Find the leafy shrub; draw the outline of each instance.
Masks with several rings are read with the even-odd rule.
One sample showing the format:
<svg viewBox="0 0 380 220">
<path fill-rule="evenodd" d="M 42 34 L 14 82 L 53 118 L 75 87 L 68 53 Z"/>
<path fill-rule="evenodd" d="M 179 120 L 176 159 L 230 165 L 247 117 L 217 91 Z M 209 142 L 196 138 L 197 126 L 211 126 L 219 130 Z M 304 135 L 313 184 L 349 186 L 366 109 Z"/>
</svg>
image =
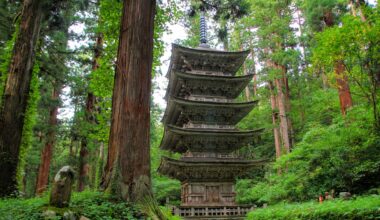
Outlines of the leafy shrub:
<svg viewBox="0 0 380 220">
<path fill-rule="evenodd" d="M 3 220 L 15 220 L 28 219 L 33 220 L 38 219 L 42 219 L 41 212 L 42 214 L 42 208 L 48 204 L 48 200 L 46 196 L 42 198 L 22 199 L 4 199 L 0 200 L 0 219 Z"/>
<path fill-rule="evenodd" d="M 303 140 L 296 145 L 292 152 L 279 158 L 274 164 L 272 172 L 267 172 L 265 181 L 256 184 L 248 191 L 244 190 L 245 194 L 238 197 L 238 200 L 259 203 L 276 203 L 284 200 L 289 201 L 306 201 L 315 198 L 327 191 L 335 190 L 335 192 L 346 191 L 353 193 L 364 193 L 369 189 L 378 187 L 380 184 L 379 174 L 380 176 L 380 138 L 373 127 L 373 121 L 369 112 L 364 107 L 357 107 L 351 111 L 345 119 L 340 118 L 336 119 L 332 125 L 326 126 L 315 123 L 304 136 Z M 282 170 L 282 174 L 278 174 L 276 170 Z"/>
<path fill-rule="evenodd" d="M 94 192 L 87 191 L 80 193 L 74 193 L 69 208 L 60 209 L 54 208 L 48 206 L 48 196 L 40 197 L 29 199 L 6 199 L 0 200 L 0 220 L 36 220 L 43 219 L 42 213 L 47 209 L 51 209 L 59 213 L 63 213 L 68 210 L 70 210 L 80 215 L 82 215 L 92 220 L 102 220 L 123 219 L 127 220 L 142 219 L 147 219 L 142 214 L 137 211 L 134 207 L 127 203 L 123 202 L 110 200 L 109 197 L 99 192 Z M 60 217 L 56 218 L 60 220 Z"/>
<path fill-rule="evenodd" d="M 380 195 L 372 195 L 374 196 L 358 197 L 355 199 L 346 201 L 337 199 L 330 201 L 326 201 L 321 204 L 313 202 L 294 204 L 280 204 L 270 207 L 255 210 L 249 213 L 247 219 L 264 220 L 274 220 L 278 219 L 285 220 L 298 220 L 305 219 L 309 220 L 318 219 L 330 220 L 353 219 L 363 220 L 372 219 L 380 219 Z"/>
<path fill-rule="evenodd" d="M 180 196 L 181 192 L 180 191 L 181 189 L 180 182 L 176 180 L 170 179 L 164 176 L 157 176 L 157 177 L 153 179 L 153 189 L 155 197 L 158 201 L 160 205 L 162 205 L 166 204 L 168 198 L 169 200 L 169 204 L 174 205 L 179 205 L 180 201 Z"/>
</svg>

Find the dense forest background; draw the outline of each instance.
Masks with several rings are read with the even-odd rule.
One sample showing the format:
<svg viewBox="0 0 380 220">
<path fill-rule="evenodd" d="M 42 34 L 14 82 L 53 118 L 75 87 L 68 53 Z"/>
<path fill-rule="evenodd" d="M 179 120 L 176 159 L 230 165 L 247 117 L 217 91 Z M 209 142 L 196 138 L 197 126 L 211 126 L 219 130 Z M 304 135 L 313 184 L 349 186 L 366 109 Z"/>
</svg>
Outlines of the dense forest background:
<svg viewBox="0 0 380 220">
<path fill-rule="evenodd" d="M 205 10 L 209 27 L 208 36 L 211 47 L 230 51 L 249 50 L 250 54 L 238 74 L 255 74 L 239 100 L 259 100 L 259 104 L 238 126 L 245 129 L 265 128 L 258 141 L 236 153 L 249 159 L 268 158 L 269 162 L 266 166 L 249 174 L 247 179 L 239 180 L 237 186 L 238 203 L 273 204 L 283 201 L 299 202 L 313 200 L 325 192 L 348 192 L 355 194 L 380 193 L 380 90 L 380 8 L 376 2 L 360 0 L 289 0 L 285 1 L 267 0 L 199 0 L 183 1 L 169 0 L 157 2 L 154 24 L 152 78 L 156 79 L 166 74 L 161 71 L 163 53 L 171 46 L 162 36 L 172 30 L 173 24 L 181 24 L 186 31 L 187 38 L 174 41 L 184 46 L 195 47 L 199 46 L 199 18 L 201 10 Z M 1 145 L 0 166 L 13 167 L 16 173 L 12 191 L 17 196 L 29 198 L 46 194 L 56 172 L 64 165 L 71 165 L 76 171 L 75 191 L 99 191 L 102 187 L 102 177 L 107 160 L 110 131 L 115 68 L 119 39 L 122 1 L 112 0 L 64 0 L 42 1 L 33 9 L 24 6 L 34 0 L 0 0 L 0 69 L 1 143 L 6 143 L 10 137 L 19 135 L 21 141 L 16 154 L 6 154 L 5 145 Z M 150 97 L 150 135 L 152 188 L 156 199 L 161 203 L 180 204 L 180 183 L 156 173 L 162 155 L 176 156 L 158 149 L 163 131 L 161 120 L 164 108 Z M 32 70 L 30 77 L 16 79 L 30 84 L 14 89 L 23 95 L 20 99 L 25 112 L 20 114 L 20 107 L 5 105 L 11 92 L 14 63 L 19 62 L 13 57 L 23 48 L 17 42 L 22 38 L 36 43 L 27 57 L 17 57 L 29 60 L 26 67 Z M 151 95 L 166 86 L 162 80 L 153 80 Z M 6 114 L 13 113 L 23 115 L 22 120 L 6 123 Z M 24 15 L 29 9 L 33 15 L 28 28 L 24 27 Z M 62 107 L 69 109 L 70 117 L 63 116 Z M 10 174 L 2 172 L 1 179 L 6 178 Z"/>
</svg>

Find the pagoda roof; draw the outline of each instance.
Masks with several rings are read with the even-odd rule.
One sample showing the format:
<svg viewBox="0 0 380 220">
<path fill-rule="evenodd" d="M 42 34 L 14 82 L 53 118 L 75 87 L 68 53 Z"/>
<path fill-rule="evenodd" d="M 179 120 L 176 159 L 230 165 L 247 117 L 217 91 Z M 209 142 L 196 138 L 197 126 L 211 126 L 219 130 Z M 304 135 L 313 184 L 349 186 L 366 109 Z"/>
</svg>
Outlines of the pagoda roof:
<svg viewBox="0 0 380 220">
<path fill-rule="evenodd" d="M 172 53 L 171 62 L 169 68 L 169 74 L 173 70 L 178 70 L 183 72 L 197 70 L 215 72 L 219 72 L 226 75 L 234 75 L 242 65 L 250 51 L 229 52 L 210 49 L 204 48 L 190 48 L 181 46 L 177 44 L 172 44 Z"/>
<path fill-rule="evenodd" d="M 170 158 L 163 156 L 158 170 L 161 174 L 180 180 L 181 182 L 186 181 L 200 182 L 219 181 L 234 181 L 236 177 L 238 177 L 242 175 L 251 169 L 255 167 L 264 165 L 267 160 L 260 160 L 254 161 L 238 159 L 216 159 L 208 158 L 207 160 L 201 159 L 193 158 L 193 160 L 177 160 Z"/>
<path fill-rule="evenodd" d="M 172 97 L 169 101 L 164 114 L 163 121 L 166 124 L 181 126 L 189 121 L 196 124 L 202 124 L 202 123 L 214 125 L 235 125 L 251 111 L 258 101 L 242 102 L 226 102 L 204 101 L 197 101 L 178 98 Z"/>
<path fill-rule="evenodd" d="M 253 142 L 255 137 L 264 129 L 246 131 L 242 131 L 235 129 L 222 129 L 190 128 L 181 128 L 176 126 L 168 125 L 165 128 L 164 135 L 162 139 L 160 148 L 164 150 L 168 150 L 173 152 L 184 153 L 188 150 L 194 152 L 211 152 L 230 153 L 241 148 Z"/>
<path fill-rule="evenodd" d="M 169 96 L 181 97 L 185 97 L 191 95 L 215 96 L 228 98 L 233 99 L 237 97 L 247 85 L 253 77 L 253 74 L 246 75 L 240 76 L 232 76 L 210 75 L 196 73 L 190 72 L 184 72 L 173 70 L 169 75 L 169 83 L 165 98 L 167 100 Z"/>
</svg>

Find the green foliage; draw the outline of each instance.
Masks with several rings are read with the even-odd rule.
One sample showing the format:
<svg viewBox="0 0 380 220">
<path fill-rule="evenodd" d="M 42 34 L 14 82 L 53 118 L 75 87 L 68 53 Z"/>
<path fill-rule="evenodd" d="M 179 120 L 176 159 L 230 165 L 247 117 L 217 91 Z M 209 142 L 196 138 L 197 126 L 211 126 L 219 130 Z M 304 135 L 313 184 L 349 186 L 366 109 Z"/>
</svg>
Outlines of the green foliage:
<svg viewBox="0 0 380 220">
<path fill-rule="evenodd" d="M 153 192 L 155 198 L 160 205 L 164 205 L 169 198 L 169 204 L 178 204 L 180 199 L 180 188 L 181 190 L 180 182 L 158 174 L 157 170 L 160 164 L 161 157 L 167 153 L 159 149 L 160 144 L 163 133 L 163 127 L 159 120 L 162 113 L 160 109 L 156 104 L 151 107 L 151 133 L 150 137 L 151 149 L 151 165 L 152 187 Z"/>
<path fill-rule="evenodd" d="M 76 212 L 90 219 L 116 219 L 123 219 L 127 220 L 132 219 L 144 219 L 144 217 L 133 207 L 129 204 L 121 201 L 114 201 L 110 200 L 108 196 L 98 192 L 94 192 L 87 191 L 80 193 L 74 193 L 70 207 L 71 209 L 76 210 Z"/>
<path fill-rule="evenodd" d="M 371 104 L 374 121 L 380 127 L 379 117 L 380 113 L 377 106 L 380 98 L 380 92 L 378 89 L 378 83 L 376 74 L 378 73 L 380 54 L 380 40 L 378 36 L 380 35 L 380 11 L 379 8 L 368 9 L 368 22 L 361 21 L 360 18 L 349 15 L 342 18 L 342 24 L 328 29 L 316 35 L 316 46 L 313 50 L 312 58 L 314 70 L 322 69 L 330 77 L 328 78 L 333 79 L 331 84 L 336 87 L 335 79 L 339 77 L 334 72 L 334 66 L 338 60 L 344 62 L 345 74 L 349 80 L 352 93 L 358 97 L 353 98 L 362 99 Z"/>
<path fill-rule="evenodd" d="M 35 197 L 37 198 L 27 199 L 21 199 L 17 198 L 11 199 L 1 199 L 0 202 L 0 212 L 1 214 L 0 219 L 3 220 L 16 220 L 29 219 L 31 220 L 42 219 L 41 212 L 42 214 L 42 208 L 48 204 L 48 200 L 47 197 L 41 198 Z"/>
<path fill-rule="evenodd" d="M 19 8 L 20 10 L 20 1 L 10 2 L 6 0 L 0 0 L 0 47 L 3 47 L 5 42 L 9 41 L 10 40 L 15 29 L 15 25 L 16 13 L 17 15 Z M 3 48 L 0 48 L 0 53 L 2 49 Z M 0 62 L 2 62 L 1 58 Z"/>
<path fill-rule="evenodd" d="M 176 180 L 170 179 L 168 177 L 160 176 L 154 176 L 153 181 L 153 191 L 155 195 L 155 199 L 162 205 L 167 203 L 168 202 L 173 205 L 179 205 L 180 197 L 181 192 L 180 194 L 181 187 L 180 182 Z M 166 200 L 168 199 L 169 201 Z"/>
<path fill-rule="evenodd" d="M 181 220 L 182 218 L 178 216 L 174 216 L 172 213 L 172 212 L 169 208 L 165 207 L 160 207 L 162 211 L 167 218 L 169 220 Z"/>
<path fill-rule="evenodd" d="M 283 203 L 266 208 L 258 209 L 249 213 L 247 219 L 264 220 L 274 220 L 278 219 L 285 220 L 287 219 L 292 220 L 299 220 L 303 219 L 307 220 L 318 219 L 330 220 L 353 219 L 378 219 L 380 215 L 380 195 L 372 195 L 374 196 L 358 197 L 348 201 L 338 199 L 331 201 L 326 201 L 321 204 L 314 202 L 291 204 Z"/>
<path fill-rule="evenodd" d="M 346 119 L 336 118 L 334 123 L 328 126 L 324 126 L 319 124 L 314 124 L 304 136 L 301 142 L 296 145 L 291 153 L 283 156 L 277 160 L 274 164 L 272 172 L 267 173 L 266 181 L 256 184 L 249 193 L 241 198 L 242 201 L 249 201 L 262 203 L 266 202 L 273 203 L 284 200 L 291 201 L 309 200 L 317 197 L 327 191 L 335 190 L 335 192 L 348 191 L 356 193 L 362 193 L 369 188 L 379 186 L 380 182 L 377 178 L 380 172 L 380 150 L 378 147 L 380 143 L 380 138 L 376 133 L 373 126 L 372 119 L 364 106 L 362 107 L 357 107 L 350 111 Z M 282 170 L 283 174 L 277 174 L 275 170 Z"/>
<path fill-rule="evenodd" d="M 4 47 L 0 52 L 0 78 L 0 106 L 2 105 L 3 97 L 3 95 L 8 74 L 10 62 L 11 62 L 13 48 L 17 35 L 18 30 L 15 32 L 14 32 L 11 39 L 6 42 Z"/>
<path fill-rule="evenodd" d="M 37 105 L 40 98 L 39 85 L 40 85 L 38 77 L 38 74 L 40 70 L 38 62 L 36 63 L 33 68 L 31 83 L 27 107 L 25 114 L 24 123 L 22 134 L 21 144 L 19 157 L 19 161 L 17 171 L 17 178 L 20 190 L 22 186 L 22 179 L 25 174 L 25 156 L 29 149 L 31 148 L 33 135 L 33 128 L 36 123 L 37 111 Z"/>
<path fill-rule="evenodd" d="M 305 0 L 303 3 L 302 7 L 305 12 L 306 16 L 306 21 L 311 28 L 312 29 L 316 31 L 321 31 L 325 26 L 324 20 L 325 20 L 327 16 L 330 16 L 329 12 L 330 14 L 331 12 L 332 20 L 336 23 L 338 23 L 339 19 L 338 19 L 341 14 L 346 10 L 345 8 L 347 5 L 347 1 L 343 0 L 326 0 L 312 1 Z"/>
<path fill-rule="evenodd" d="M 137 207 L 122 201 L 116 200 L 101 192 L 86 191 L 79 193 L 73 193 L 69 208 L 61 208 L 63 209 L 48 206 L 48 195 L 46 194 L 42 197 L 37 197 L 29 199 L 22 199 L 18 198 L 10 199 L 0 199 L 0 214 L 1 212 L 0 220 L 22 220 L 26 219 L 31 220 L 40 220 L 44 219 L 42 215 L 45 210 L 53 210 L 58 214 L 57 219 L 62 219 L 62 214 L 66 211 L 72 211 L 78 216 L 84 216 L 92 220 L 126 220 L 151 219 L 151 218 L 142 213 L 142 206 Z M 170 220 L 178 220 L 179 218 L 171 215 L 170 211 L 164 208 L 159 208 L 163 218 Z"/>
<path fill-rule="evenodd" d="M 43 220 L 42 213 L 46 210 L 53 210 L 58 213 L 62 213 L 65 211 L 70 210 L 80 216 L 84 216 L 92 220 L 123 220 L 121 219 L 128 220 L 147 219 L 135 208 L 127 203 L 110 199 L 107 195 L 97 192 L 85 191 L 81 193 L 74 193 L 71 200 L 70 207 L 63 209 L 54 208 L 48 206 L 48 196 L 32 198 L 33 199 L 6 199 L 0 200 L 0 212 L 1 214 L 0 219 L 8 220 L 22 220 L 26 219 L 31 220 Z"/>
</svg>

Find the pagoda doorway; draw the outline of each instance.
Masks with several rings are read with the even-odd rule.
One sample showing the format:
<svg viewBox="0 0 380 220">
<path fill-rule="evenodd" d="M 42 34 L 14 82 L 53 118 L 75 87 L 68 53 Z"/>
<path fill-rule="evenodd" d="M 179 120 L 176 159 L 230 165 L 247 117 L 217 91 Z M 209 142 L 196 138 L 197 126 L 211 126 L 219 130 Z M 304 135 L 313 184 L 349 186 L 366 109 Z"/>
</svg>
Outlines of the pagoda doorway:
<svg viewBox="0 0 380 220">
<path fill-rule="evenodd" d="M 220 201 L 220 193 L 219 186 L 217 185 L 208 185 L 210 186 L 206 186 L 206 202 L 209 203 L 219 203 Z"/>
</svg>

